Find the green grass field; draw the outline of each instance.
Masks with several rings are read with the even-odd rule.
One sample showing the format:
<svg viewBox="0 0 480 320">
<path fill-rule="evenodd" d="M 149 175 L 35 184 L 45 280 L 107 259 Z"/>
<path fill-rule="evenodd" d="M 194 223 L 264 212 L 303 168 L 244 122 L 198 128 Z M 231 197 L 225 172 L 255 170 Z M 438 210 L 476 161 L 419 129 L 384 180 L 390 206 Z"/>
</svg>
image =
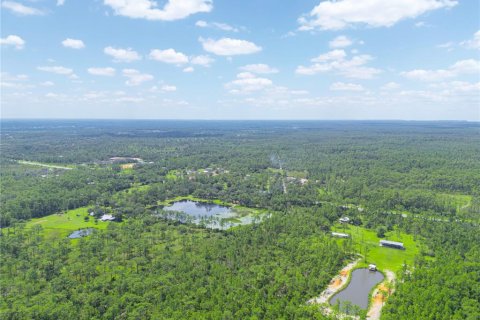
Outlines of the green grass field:
<svg viewBox="0 0 480 320">
<path fill-rule="evenodd" d="M 40 218 L 32 219 L 26 223 L 26 228 L 31 228 L 36 225 L 40 225 L 43 229 L 43 232 L 46 237 L 55 238 L 67 237 L 70 233 L 79 229 L 89 228 L 104 229 L 108 226 L 109 222 L 95 221 L 94 217 L 90 217 L 87 211 L 87 207 L 83 207 L 76 209 L 70 210 L 63 214 L 54 214 Z M 89 217 L 88 221 L 85 221 L 85 217 Z"/>
<path fill-rule="evenodd" d="M 457 207 L 457 209 L 463 208 L 464 207 L 468 207 L 471 203 L 472 199 L 471 195 L 456 194 L 440 193 L 442 194 L 438 194 L 438 198 L 442 200 L 446 201 L 452 204 Z"/>
<path fill-rule="evenodd" d="M 168 180 L 172 180 L 174 181 L 178 179 L 178 177 L 182 174 L 178 171 L 180 170 L 171 170 L 167 173 L 166 178 Z"/>
<path fill-rule="evenodd" d="M 390 270 L 395 272 L 401 270 L 404 263 L 409 266 L 413 265 L 414 258 L 420 251 L 420 245 L 413 240 L 413 236 L 403 233 L 395 231 L 387 232 L 385 238 L 378 238 L 375 231 L 360 227 L 349 225 L 336 225 L 332 230 L 336 232 L 346 233 L 351 235 L 355 251 L 365 257 L 365 251 L 367 252 L 366 259 L 362 259 L 360 267 L 371 263 L 376 264 L 378 269 L 383 270 Z M 378 244 L 381 239 L 402 242 L 406 249 L 402 250 L 392 248 L 382 247 Z M 339 239 L 339 242 L 347 241 L 349 240 Z"/>
</svg>

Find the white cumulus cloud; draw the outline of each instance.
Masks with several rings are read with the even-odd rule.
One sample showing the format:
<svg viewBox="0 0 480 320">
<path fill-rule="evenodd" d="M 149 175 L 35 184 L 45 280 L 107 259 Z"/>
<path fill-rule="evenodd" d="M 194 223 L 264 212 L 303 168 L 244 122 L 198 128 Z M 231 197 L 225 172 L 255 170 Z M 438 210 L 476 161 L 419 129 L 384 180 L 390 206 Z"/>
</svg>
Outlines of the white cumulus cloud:
<svg viewBox="0 0 480 320">
<path fill-rule="evenodd" d="M 278 70 L 278 69 L 268 66 L 270 65 L 264 64 L 250 64 L 248 65 L 247 65 L 240 67 L 240 70 L 254 73 L 261 74 L 272 74 L 280 72 Z"/>
<path fill-rule="evenodd" d="M 367 63 L 373 59 L 370 55 L 355 55 L 348 59 L 345 51 L 341 49 L 337 49 L 320 55 L 315 58 L 311 59 L 312 65 L 308 66 L 298 66 L 295 72 L 301 75 L 314 75 L 320 73 L 332 72 L 349 78 L 368 79 L 374 78 L 377 74 L 381 73 L 381 70 L 366 66 Z"/>
<path fill-rule="evenodd" d="M 359 84 L 349 83 L 339 82 L 335 82 L 330 86 L 330 90 L 337 91 L 364 91 L 364 90 L 363 86 Z"/>
<path fill-rule="evenodd" d="M 331 41 L 329 43 L 330 48 L 344 48 L 352 45 L 353 43 L 353 41 L 347 37 L 343 35 L 337 37 Z"/>
<path fill-rule="evenodd" d="M 9 46 L 13 46 L 18 50 L 23 49 L 25 45 L 25 41 L 20 37 L 16 35 L 10 35 L 5 38 L 1 38 L 0 40 L 0 44 L 3 45 Z"/>
<path fill-rule="evenodd" d="M 213 7 L 212 0 L 170 0 L 161 8 L 157 8 L 157 1 L 143 0 L 104 0 L 104 4 L 111 7 L 116 15 L 127 16 L 125 17 L 152 20 L 158 20 L 171 21 L 185 18 L 193 14 L 204 12 L 210 12 Z"/>
<path fill-rule="evenodd" d="M 176 86 L 172 85 L 163 85 L 160 89 L 165 92 L 173 92 L 177 90 Z"/>
<path fill-rule="evenodd" d="M 189 60 L 188 56 L 180 52 L 178 52 L 171 48 L 165 50 L 155 49 L 151 50 L 149 57 L 150 59 L 170 64 L 174 64 L 178 65 L 185 64 L 189 62 Z"/>
<path fill-rule="evenodd" d="M 125 49 L 108 46 L 108 47 L 104 48 L 104 53 L 113 57 L 115 62 L 131 62 L 136 61 L 141 59 L 141 56 L 135 51 L 130 48 Z"/>
<path fill-rule="evenodd" d="M 46 87 L 50 87 L 55 85 L 55 83 L 51 81 L 45 81 L 41 83 L 40 84 L 40 85 Z"/>
<path fill-rule="evenodd" d="M 242 72 L 237 75 L 236 79 L 226 84 L 225 83 L 225 88 L 230 90 L 230 93 L 239 94 L 243 94 L 252 92 L 262 90 L 273 85 L 273 83 L 270 79 L 259 77 L 252 73 L 248 72 Z"/>
<path fill-rule="evenodd" d="M 426 69 L 415 69 L 410 71 L 402 72 L 401 75 L 407 78 L 417 80 L 429 82 L 440 81 L 451 78 L 457 77 L 464 74 L 476 74 L 480 73 L 480 60 L 470 59 L 458 61 L 446 69 L 424 70 Z"/>
<path fill-rule="evenodd" d="M 257 53 L 263 49 L 252 42 L 244 40 L 228 38 L 223 38 L 216 40 L 210 38 L 206 39 L 200 38 L 199 40 L 202 45 L 204 50 L 211 53 L 222 56 L 243 55 Z"/>
<path fill-rule="evenodd" d="M 209 67 L 214 61 L 214 59 L 207 55 L 201 55 L 197 56 L 193 56 L 190 60 L 191 64 L 198 65 L 206 67 Z"/>
<path fill-rule="evenodd" d="M 381 87 L 381 90 L 392 90 L 399 89 L 400 87 L 400 85 L 398 83 L 394 82 L 389 82 L 387 83 Z"/>
<path fill-rule="evenodd" d="M 85 47 L 85 45 L 82 40 L 68 38 L 64 40 L 63 39 L 62 44 L 65 48 L 66 47 L 74 49 L 81 49 Z"/>
<path fill-rule="evenodd" d="M 63 75 L 67 75 L 74 76 L 73 71 L 72 69 L 61 66 L 40 66 L 36 68 L 41 71 L 53 73 Z"/>
<path fill-rule="evenodd" d="M 20 3 L 12 1 L 2 1 L 1 6 L 1 7 L 11 11 L 12 12 L 19 15 L 25 15 L 23 16 L 32 15 L 43 15 L 44 13 L 43 11 L 32 7 L 26 6 Z"/>
<path fill-rule="evenodd" d="M 128 78 L 127 82 L 126 80 L 126 85 L 131 86 L 136 86 L 140 85 L 144 82 L 150 81 L 154 79 L 153 75 L 147 74 L 141 73 L 141 72 L 135 69 L 123 69 L 122 72 L 124 76 Z"/>
<path fill-rule="evenodd" d="M 366 25 L 372 27 L 390 27 L 402 20 L 410 18 L 414 18 L 430 11 L 445 8 L 451 8 L 459 3 L 455 0 L 367 0 L 363 1 L 357 0 L 329 0 L 321 2 L 311 10 L 311 12 L 299 18 L 300 30 L 312 30 L 316 29 L 327 30 L 338 30 L 358 25 Z"/>
<path fill-rule="evenodd" d="M 115 69 L 110 67 L 100 68 L 93 67 L 87 69 L 88 73 L 93 74 L 91 75 L 106 76 L 114 76 L 116 72 L 116 70 Z"/>
<path fill-rule="evenodd" d="M 480 30 L 476 32 L 471 40 L 464 41 L 459 44 L 467 48 L 476 49 L 480 49 Z"/>
<path fill-rule="evenodd" d="M 200 20 L 195 23 L 195 26 L 202 28 L 211 28 L 220 30 L 224 31 L 235 32 L 239 32 L 239 29 L 234 27 L 230 25 L 225 23 L 213 22 L 208 22 L 201 20 Z"/>
</svg>

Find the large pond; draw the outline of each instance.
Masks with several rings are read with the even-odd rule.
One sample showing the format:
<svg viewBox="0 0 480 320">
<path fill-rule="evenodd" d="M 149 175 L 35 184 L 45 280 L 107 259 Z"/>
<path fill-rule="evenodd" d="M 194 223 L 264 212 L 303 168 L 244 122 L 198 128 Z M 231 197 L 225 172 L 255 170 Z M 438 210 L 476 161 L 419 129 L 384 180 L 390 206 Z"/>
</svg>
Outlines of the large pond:
<svg viewBox="0 0 480 320">
<path fill-rule="evenodd" d="M 172 211 L 183 212 L 191 216 L 196 218 L 216 216 L 220 217 L 233 216 L 231 208 L 210 203 L 198 202 L 187 200 L 183 200 L 181 201 L 175 202 L 170 205 L 163 208 L 163 210 L 168 211 Z"/>
<path fill-rule="evenodd" d="M 230 207 L 210 203 L 187 200 L 182 200 L 173 203 L 167 206 L 163 207 L 163 211 L 169 213 L 165 218 L 174 219 L 183 222 L 192 222 L 196 224 L 203 225 L 208 228 L 219 229 L 227 229 L 233 226 L 253 223 L 254 218 L 250 215 L 239 216 L 237 212 Z"/>
<path fill-rule="evenodd" d="M 367 269 L 357 269 L 352 272 L 351 276 L 351 280 L 349 284 L 345 289 L 333 296 L 330 302 L 333 306 L 339 301 L 341 309 L 345 305 L 344 302 L 349 301 L 352 305 L 356 305 L 363 309 L 367 309 L 368 305 L 369 294 L 373 287 L 380 283 L 384 278 L 383 274 L 379 272 L 374 271 L 370 271 Z"/>
<path fill-rule="evenodd" d="M 81 229 L 73 232 L 67 237 L 72 239 L 84 237 L 90 235 L 93 231 L 92 227 L 87 229 Z"/>
</svg>

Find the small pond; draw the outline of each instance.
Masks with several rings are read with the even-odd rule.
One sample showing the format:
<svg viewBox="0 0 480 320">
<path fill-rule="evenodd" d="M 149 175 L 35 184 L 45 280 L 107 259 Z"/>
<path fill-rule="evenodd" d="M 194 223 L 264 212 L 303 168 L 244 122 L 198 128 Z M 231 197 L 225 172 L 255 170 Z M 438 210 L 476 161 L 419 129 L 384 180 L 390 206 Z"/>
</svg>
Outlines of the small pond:
<svg viewBox="0 0 480 320">
<path fill-rule="evenodd" d="M 171 215 L 166 216 L 167 219 L 172 219 L 184 222 L 188 220 L 196 224 L 201 224 L 208 228 L 215 229 L 226 229 L 235 226 L 253 223 L 254 218 L 250 215 L 239 216 L 237 212 L 230 207 L 210 203 L 187 200 L 180 200 L 162 208 L 165 212 L 171 212 Z"/>
<path fill-rule="evenodd" d="M 67 237 L 72 239 L 84 237 L 89 235 L 93 232 L 93 228 L 90 228 L 86 229 L 81 229 L 73 232 Z"/>
<path fill-rule="evenodd" d="M 343 290 L 335 295 L 333 297 L 330 301 L 331 304 L 334 305 L 339 301 L 341 306 L 345 301 L 349 301 L 353 305 L 357 305 L 363 309 L 367 309 L 368 305 L 368 300 L 370 291 L 385 278 L 382 273 L 362 268 L 354 270 L 351 275 L 351 280 L 347 287 Z"/>
</svg>

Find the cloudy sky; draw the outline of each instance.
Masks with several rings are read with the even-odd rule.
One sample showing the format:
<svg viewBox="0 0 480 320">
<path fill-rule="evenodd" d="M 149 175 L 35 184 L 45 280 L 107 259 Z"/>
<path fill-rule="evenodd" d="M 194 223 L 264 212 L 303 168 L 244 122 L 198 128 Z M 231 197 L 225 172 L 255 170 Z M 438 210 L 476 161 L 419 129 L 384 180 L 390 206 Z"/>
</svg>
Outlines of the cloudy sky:
<svg viewBox="0 0 480 320">
<path fill-rule="evenodd" d="M 479 1 L 469 0 L 285 0 L 98 0 L 84 1 L 62 0 L 17 0 L 1 2 L 1 118 L 98 118 L 167 119 L 351 119 L 480 120 L 480 50 Z"/>
</svg>

